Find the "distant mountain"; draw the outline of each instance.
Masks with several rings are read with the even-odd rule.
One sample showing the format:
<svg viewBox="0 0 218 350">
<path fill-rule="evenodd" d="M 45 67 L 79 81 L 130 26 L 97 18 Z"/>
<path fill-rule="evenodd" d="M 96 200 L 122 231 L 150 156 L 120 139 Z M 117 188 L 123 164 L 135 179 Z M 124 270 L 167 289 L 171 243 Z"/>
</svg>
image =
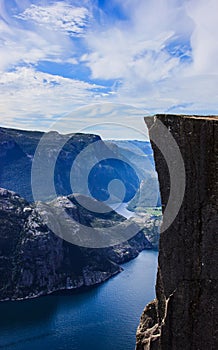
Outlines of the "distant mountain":
<svg viewBox="0 0 218 350">
<path fill-rule="evenodd" d="M 33 201 L 33 197 L 31 185 L 31 170 L 35 152 L 42 137 L 46 135 L 46 143 L 43 150 L 46 156 L 46 162 L 45 167 L 55 160 L 54 181 L 55 188 L 57 195 L 70 195 L 73 191 L 71 185 L 71 176 L 76 179 L 77 189 L 76 191 L 85 195 L 90 195 L 101 201 L 107 200 L 110 196 L 108 188 L 108 184 L 114 179 L 120 180 L 124 185 L 126 189 L 126 193 L 123 199 L 126 202 L 133 198 L 140 185 L 140 182 L 134 168 L 129 165 L 124 154 L 117 152 L 102 141 L 98 135 L 86 134 L 76 134 L 62 135 L 56 132 L 50 132 L 46 134 L 40 132 L 0 128 L 0 160 L 1 164 L 0 175 L 0 186 L 16 192 L 29 201 Z M 71 174 L 71 168 L 80 153 L 87 148 L 88 150 L 81 162 L 74 167 L 74 172 Z M 43 177 L 43 200 L 51 199 L 49 189 L 45 187 L 47 179 Z M 82 180 L 83 175 L 86 170 L 89 172 L 87 189 Z M 56 152 L 60 144 L 64 144 L 57 156 Z M 39 188 L 42 184 L 40 179 Z"/>
<path fill-rule="evenodd" d="M 148 157 L 154 170 L 155 165 L 154 165 L 153 152 L 150 142 L 150 141 L 130 140 L 110 140 L 105 142 L 111 142 L 121 148 L 132 153 L 135 153 L 142 156 L 145 155 Z"/>
<path fill-rule="evenodd" d="M 117 146 L 120 153 L 130 161 L 137 160 L 138 165 L 139 169 L 141 167 L 145 171 L 149 172 L 151 171 L 155 171 L 155 168 L 153 156 L 153 151 L 151 145 L 149 141 L 148 141 L 126 140 L 108 140 L 104 142 L 108 145 L 113 145 Z M 116 148 L 115 147 L 114 152 L 116 152 Z"/>
<path fill-rule="evenodd" d="M 0 160 L 1 164 L 0 175 L 0 186 L 16 192 L 29 201 L 33 201 L 33 198 L 31 186 L 31 175 L 32 161 L 38 144 L 44 133 L 35 131 L 27 131 L 3 128 L 0 128 Z M 62 149 L 61 149 L 56 161 L 54 176 L 55 187 L 58 195 L 67 195 L 73 192 L 70 185 L 70 172 L 72 164 L 77 155 L 88 145 L 92 144 L 94 142 L 101 140 L 99 136 L 88 134 L 72 134 L 70 138 L 55 132 L 49 132 L 46 140 L 47 144 L 44 150 L 47 154 L 48 161 L 54 157 L 56 147 L 59 147 L 59 143 L 66 143 Z M 47 195 L 45 191 L 45 200 Z"/>
<path fill-rule="evenodd" d="M 106 141 L 105 143 L 110 146 L 115 154 L 121 154 L 127 161 L 134 168 L 139 180 L 140 185 L 139 185 L 134 197 L 129 201 L 128 209 L 132 211 L 141 211 L 149 207 L 161 206 L 161 202 L 159 189 L 159 185 L 154 163 L 153 154 L 152 148 L 150 142 L 146 141 L 128 140 L 112 140 L 110 141 Z"/>
<path fill-rule="evenodd" d="M 142 249 L 151 249 L 152 245 L 146 238 L 142 230 L 139 229 L 137 234 L 130 240 L 118 245 L 106 248 L 98 249 L 84 248 L 69 243 L 54 234 L 42 220 L 37 211 L 35 204 L 31 204 L 15 193 L 4 189 L 0 189 L 0 300 L 14 300 L 35 297 L 66 289 L 76 289 L 82 287 L 95 285 L 101 283 L 122 270 L 119 264 L 136 257 Z M 101 227 L 106 219 L 107 225 L 104 225 L 103 233 L 107 235 L 108 227 L 122 223 L 125 225 L 125 218 L 113 211 L 103 214 L 99 214 L 91 212 L 78 205 L 78 200 L 77 196 L 70 196 L 66 197 L 59 197 L 49 206 L 61 208 L 67 212 L 74 220 L 75 224 L 72 235 L 77 232 L 77 226 L 81 224 L 94 227 Z M 83 200 L 92 200 L 83 196 Z M 46 210 L 45 204 L 43 209 Z"/>
</svg>

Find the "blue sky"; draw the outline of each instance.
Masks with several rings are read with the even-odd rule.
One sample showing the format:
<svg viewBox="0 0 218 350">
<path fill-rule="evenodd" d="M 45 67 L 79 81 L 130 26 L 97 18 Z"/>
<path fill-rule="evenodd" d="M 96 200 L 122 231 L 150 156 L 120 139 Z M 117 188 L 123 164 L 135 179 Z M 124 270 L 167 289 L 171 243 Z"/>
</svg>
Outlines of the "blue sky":
<svg viewBox="0 0 218 350">
<path fill-rule="evenodd" d="M 217 22 L 218 4 L 217 0 L 128 0 L 32 1 L 0 0 L 0 125 L 28 129 L 47 130 L 51 128 L 66 132 L 79 131 L 85 127 L 91 130 L 91 125 L 98 123 L 103 137 L 117 137 L 121 134 L 112 130 L 115 123 L 131 126 L 139 131 L 143 130 L 142 116 L 161 112 L 217 114 L 218 104 L 218 66 L 217 62 L 218 52 L 218 33 Z M 134 131 L 129 128 L 125 133 L 126 138 L 133 137 Z M 94 130 L 99 130 L 95 124 Z M 101 131 L 105 128 L 105 134 Z"/>
</svg>

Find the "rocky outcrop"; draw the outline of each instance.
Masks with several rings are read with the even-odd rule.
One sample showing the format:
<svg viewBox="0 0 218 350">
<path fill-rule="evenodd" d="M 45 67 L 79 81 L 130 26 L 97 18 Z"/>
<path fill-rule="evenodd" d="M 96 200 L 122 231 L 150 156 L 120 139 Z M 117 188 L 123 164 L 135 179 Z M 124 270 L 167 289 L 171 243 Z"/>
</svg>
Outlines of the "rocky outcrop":
<svg viewBox="0 0 218 350">
<path fill-rule="evenodd" d="M 159 249 L 159 263 L 156 287 L 156 299 L 145 308 L 137 332 L 137 350 L 214 350 L 218 348 L 217 305 L 216 299 L 218 294 L 216 261 L 217 263 L 218 191 L 217 173 L 218 167 L 218 116 L 207 116 L 158 115 L 145 119 L 152 140 L 158 131 L 158 121 L 162 122 L 169 130 L 178 144 L 184 161 L 186 176 L 186 185 L 184 198 L 180 209 L 175 219 L 168 229 L 161 233 Z M 167 165 L 159 149 L 153 142 L 152 146 L 154 151 L 156 167 L 159 176 L 163 213 L 169 197 L 170 181 Z M 163 141 L 168 142 L 167 136 Z"/>
<path fill-rule="evenodd" d="M 121 244 L 107 248 L 95 249 L 80 247 L 67 242 L 54 234 L 46 225 L 42 220 L 36 209 L 36 205 L 29 203 L 14 192 L 3 189 L 0 189 L 0 300 L 17 300 L 39 296 L 62 290 L 73 289 L 95 285 L 105 281 L 112 276 L 122 271 L 122 269 L 119 264 L 134 258 L 144 249 L 151 249 L 152 247 L 141 230 L 130 240 Z M 95 227 L 102 226 L 105 219 L 108 222 L 103 231 L 107 232 L 107 225 L 116 225 L 122 222 L 125 224 L 125 218 L 113 211 L 102 214 L 90 212 L 78 204 L 77 197 L 72 195 L 67 197 L 58 197 L 52 205 L 61 206 L 75 221 L 75 225 L 83 224 Z"/>
</svg>

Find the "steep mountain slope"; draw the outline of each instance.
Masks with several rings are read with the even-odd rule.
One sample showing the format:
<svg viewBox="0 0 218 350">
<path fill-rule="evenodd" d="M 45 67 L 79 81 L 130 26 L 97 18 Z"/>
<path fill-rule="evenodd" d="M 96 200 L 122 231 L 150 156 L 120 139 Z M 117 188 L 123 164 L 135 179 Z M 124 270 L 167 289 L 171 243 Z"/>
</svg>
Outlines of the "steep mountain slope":
<svg viewBox="0 0 218 350">
<path fill-rule="evenodd" d="M 214 350 L 218 348 L 217 322 L 218 318 L 217 297 L 218 293 L 217 274 L 217 263 L 218 254 L 217 245 L 218 209 L 218 184 L 217 180 L 218 160 L 218 116 L 200 116 L 159 115 L 145 119 L 152 141 L 157 135 L 162 136 L 161 140 L 166 149 L 169 142 L 169 134 L 171 133 L 177 142 L 184 161 L 186 177 L 185 194 L 180 211 L 173 222 L 160 236 L 159 264 L 157 277 L 156 290 L 157 299 L 150 303 L 144 310 L 137 333 L 137 350 L 203 350 L 207 349 Z M 170 180 L 168 168 L 161 152 L 153 142 L 153 145 L 156 166 L 159 178 L 163 211 L 165 211 L 169 196 Z M 160 128 L 163 123 L 169 131 L 163 135 Z M 163 226 L 167 222 L 164 215 L 163 220 Z"/>
<path fill-rule="evenodd" d="M 101 283 L 122 270 L 119 264 L 129 260 L 137 256 L 142 249 L 151 249 L 152 246 L 145 237 L 144 233 L 140 229 L 135 236 L 127 242 L 111 247 L 100 249 L 93 249 L 80 247 L 67 242 L 57 236 L 48 228 L 39 215 L 37 210 L 35 204 L 30 204 L 16 193 L 0 188 L 0 300 L 11 300 L 29 298 L 50 293 L 61 290 L 68 289 L 74 289 L 86 286 L 90 286 Z M 92 225 L 93 227 L 102 226 L 102 221 L 108 221 L 103 231 L 107 232 L 107 226 L 117 224 L 123 222 L 125 225 L 125 219 L 114 211 L 104 214 L 96 214 L 89 211 L 78 205 L 76 196 L 70 196 L 66 197 L 58 197 L 52 204 L 61 207 L 79 224 Z"/>
</svg>

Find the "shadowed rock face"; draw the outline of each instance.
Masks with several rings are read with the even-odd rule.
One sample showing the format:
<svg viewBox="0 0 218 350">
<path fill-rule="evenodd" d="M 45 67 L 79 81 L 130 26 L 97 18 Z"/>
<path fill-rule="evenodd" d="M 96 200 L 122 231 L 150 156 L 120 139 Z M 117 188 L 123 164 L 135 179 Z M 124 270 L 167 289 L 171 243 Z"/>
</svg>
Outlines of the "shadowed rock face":
<svg viewBox="0 0 218 350">
<path fill-rule="evenodd" d="M 218 160 L 218 116 L 205 117 L 172 115 L 158 115 L 145 119 L 152 139 L 157 127 L 157 120 L 161 121 L 169 129 L 178 144 L 184 160 L 186 175 L 186 186 L 184 199 L 180 211 L 171 226 L 161 234 L 159 248 L 159 263 L 156 287 L 157 298 L 145 308 L 137 332 L 137 350 L 203 350 L 207 349 L 214 350 L 218 348 L 217 320 L 218 316 L 216 299 L 218 294 L 216 264 L 217 258 L 218 196 L 218 184 L 217 180 Z M 168 200 L 170 184 L 168 168 L 161 153 L 153 143 L 156 168 L 159 176 L 163 213 Z"/>
<path fill-rule="evenodd" d="M 15 300 L 39 296 L 66 289 L 75 289 L 95 285 L 104 281 L 123 270 L 119 264 L 134 258 L 144 249 L 151 249 L 152 246 L 146 238 L 143 232 L 139 230 L 137 234 L 130 240 L 118 245 L 101 249 L 95 249 L 80 247 L 69 243 L 57 236 L 48 228 L 39 215 L 34 204 L 30 204 L 14 192 L 0 188 L 0 300 Z M 94 226 L 103 226 L 102 221 L 107 220 L 108 225 L 116 225 L 126 220 L 125 218 L 113 211 L 105 214 L 96 214 L 88 211 L 78 205 L 76 197 L 71 195 L 67 197 L 59 197 L 55 200 L 57 205 L 61 206 L 76 222 Z M 107 234 L 107 225 L 103 229 Z"/>
</svg>

